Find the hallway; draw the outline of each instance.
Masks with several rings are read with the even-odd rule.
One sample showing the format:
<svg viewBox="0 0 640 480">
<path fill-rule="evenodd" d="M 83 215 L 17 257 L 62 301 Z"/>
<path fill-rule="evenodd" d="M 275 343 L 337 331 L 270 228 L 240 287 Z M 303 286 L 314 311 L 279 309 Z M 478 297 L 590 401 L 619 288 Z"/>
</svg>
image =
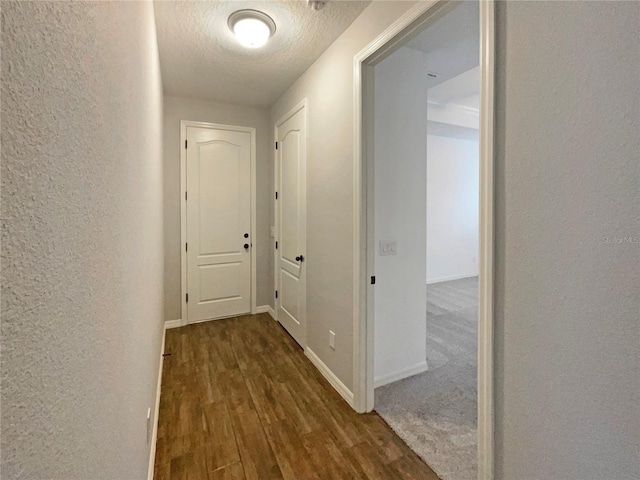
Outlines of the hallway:
<svg viewBox="0 0 640 480">
<path fill-rule="evenodd" d="M 389 264 L 425 265 L 407 249 L 423 226 L 398 236 L 381 232 L 380 244 L 369 242 L 371 191 L 376 181 L 395 182 L 369 168 L 371 129 L 383 126 L 371 116 L 370 68 L 386 60 L 400 41 L 415 40 L 419 25 L 445 15 L 458 3 L 417 1 L 91 1 L 6 1 L 1 4 L 0 320 L 0 475 L 1 479 L 142 480 L 165 479 L 437 479 L 377 414 L 356 415 L 374 405 L 371 342 L 370 301 L 424 291 L 424 282 L 398 282 L 371 266 L 369 253 L 382 252 Z M 506 2 L 480 1 L 480 76 L 479 129 L 479 203 L 486 206 L 478 236 L 479 303 L 477 408 L 478 480 L 637 480 L 640 469 L 640 320 L 640 35 L 640 2 Z M 471 445 L 473 376 L 470 314 L 434 309 L 436 344 L 428 361 L 435 395 L 457 393 L 465 409 L 444 412 L 451 428 L 439 437 L 461 451 Z M 243 260 L 242 294 L 232 292 L 236 279 L 223 274 L 196 292 L 186 258 L 208 275 L 214 271 L 188 252 L 207 257 L 235 255 Z M 255 131 L 255 143 L 190 138 L 182 121 Z M 215 167 L 237 183 L 192 182 L 195 148 L 227 150 L 222 163 L 202 162 L 202 179 Z M 231 319 L 192 325 L 194 304 L 243 296 L 243 308 L 214 315 Z M 398 355 L 389 355 L 389 378 L 404 371 L 396 362 L 423 369 L 425 354 L 415 360 L 407 345 L 424 345 L 425 334 L 402 336 Z M 423 327 L 423 306 L 410 318 L 406 301 L 389 311 L 396 324 L 377 337 L 387 347 L 406 333 L 407 317 Z M 278 316 L 283 307 L 306 321 L 305 352 L 265 312 Z M 242 44 L 240 23 L 253 9 L 272 20 L 261 29 L 264 46 Z M 305 104 L 305 128 L 291 128 L 299 150 L 289 150 L 277 127 L 297 112 Z M 430 132 L 400 113 L 384 132 L 389 137 L 417 130 L 421 139 Z M 394 221 L 425 198 L 421 192 L 385 205 Z M 256 208 L 233 210 L 214 200 L 235 191 Z M 389 103 L 428 110 L 429 96 L 408 105 L 409 89 L 398 89 Z M 390 173 L 410 149 L 388 143 Z M 446 78 L 428 57 L 422 80 Z M 439 99 L 461 117 L 465 106 L 440 91 Z M 298 213 L 296 221 L 276 223 L 283 204 Z M 218 243 L 217 228 L 240 218 L 232 232 Z M 459 352 L 446 343 L 457 332 L 468 334 Z M 213 206 L 196 217 L 194 204 L 200 195 Z M 436 132 L 462 136 L 470 132 L 436 125 Z M 187 236 L 195 222 L 206 227 L 207 236 Z M 305 280 L 297 290 L 282 264 Z M 283 170 L 282 159 L 297 151 L 298 162 Z M 458 392 L 447 387 L 457 378 L 469 380 Z M 450 43 L 429 42 L 427 56 Z M 423 183 L 424 162 L 410 172 Z M 402 194 L 413 192 L 405 181 L 396 183 Z M 478 17 L 458 24 L 466 32 Z M 234 167 L 234 148 L 244 154 Z M 442 455 L 444 442 L 431 442 Z"/>
<path fill-rule="evenodd" d="M 281 327 L 266 314 L 199 323 L 167 331 L 160 406 L 155 474 L 155 479 L 297 479 L 376 479 L 409 479 L 434 480 L 438 477 L 410 450 L 377 414 L 359 415 L 352 410 L 306 358 L 303 352 Z"/>
</svg>

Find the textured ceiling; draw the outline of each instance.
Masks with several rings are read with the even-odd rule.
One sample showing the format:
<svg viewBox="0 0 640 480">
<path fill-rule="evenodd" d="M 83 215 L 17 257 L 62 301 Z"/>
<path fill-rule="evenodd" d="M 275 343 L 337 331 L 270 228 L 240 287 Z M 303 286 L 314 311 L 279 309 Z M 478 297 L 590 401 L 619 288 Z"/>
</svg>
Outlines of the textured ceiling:
<svg viewBox="0 0 640 480">
<path fill-rule="evenodd" d="M 160 60 L 165 94 L 237 104 L 267 107 L 272 105 L 284 92 L 355 19 L 370 2 L 366 1 L 329 1 L 324 9 L 317 11 L 310 9 L 305 0 L 252 1 L 248 0 L 220 1 L 187 1 L 175 0 L 154 2 Z M 269 15 L 276 22 L 276 32 L 265 47 L 258 49 L 247 49 L 241 46 L 227 27 L 227 19 L 234 11 L 247 8 L 259 10 Z"/>
</svg>

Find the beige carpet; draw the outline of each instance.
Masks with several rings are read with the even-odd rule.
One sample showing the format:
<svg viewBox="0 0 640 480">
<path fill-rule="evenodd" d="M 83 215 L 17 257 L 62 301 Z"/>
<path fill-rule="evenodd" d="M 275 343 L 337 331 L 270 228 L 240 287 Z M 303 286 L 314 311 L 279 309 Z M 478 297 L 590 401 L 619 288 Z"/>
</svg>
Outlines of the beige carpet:
<svg viewBox="0 0 640 480">
<path fill-rule="evenodd" d="M 375 393 L 375 409 L 411 448 L 444 480 L 475 480 L 477 476 L 476 452 L 477 448 L 477 296 L 478 288 L 477 277 L 473 278 L 427 285 L 427 359 L 429 371 L 377 389 Z"/>
</svg>

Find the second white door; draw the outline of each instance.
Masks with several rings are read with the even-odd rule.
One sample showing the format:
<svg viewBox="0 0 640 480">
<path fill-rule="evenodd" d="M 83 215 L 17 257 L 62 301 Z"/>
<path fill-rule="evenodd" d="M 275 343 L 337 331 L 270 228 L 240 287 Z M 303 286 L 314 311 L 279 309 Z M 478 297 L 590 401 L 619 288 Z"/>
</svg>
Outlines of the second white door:
<svg viewBox="0 0 640 480">
<path fill-rule="evenodd" d="M 225 128 L 215 128 L 186 126 L 186 187 L 185 198 L 187 215 L 186 242 L 184 246 L 187 259 L 187 285 L 186 300 L 188 323 L 246 313 L 251 312 L 251 251 L 252 247 L 251 194 L 252 133 L 248 131 L 238 131 Z"/>
<path fill-rule="evenodd" d="M 306 117 L 305 107 L 303 103 L 276 124 L 276 177 L 275 181 L 276 193 L 276 284 L 277 294 L 276 303 L 277 319 L 302 348 L 306 346 L 306 168 Z"/>
</svg>

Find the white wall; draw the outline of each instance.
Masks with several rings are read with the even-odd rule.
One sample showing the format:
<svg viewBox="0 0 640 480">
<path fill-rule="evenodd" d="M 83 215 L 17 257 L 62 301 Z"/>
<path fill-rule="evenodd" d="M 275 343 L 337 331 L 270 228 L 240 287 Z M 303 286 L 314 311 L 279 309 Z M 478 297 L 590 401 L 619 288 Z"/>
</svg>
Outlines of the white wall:
<svg viewBox="0 0 640 480">
<path fill-rule="evenodd" d="M 2 2 L 2 361 L 1 460 L 2 478 L 146 479 L 149 456 L 146 427 L 147 407 L 154 409 L 163 325 L 162 160 L 162 96 L 152 2 Z"/>
<path fill-rule="evenodd" d="M 640 202 L 640 14 L 640 2 L 497 2 L 496 207 L 495 349 L 496 381 L 496 479 L 613 480 L 637 479 L 640 468 L 640 242 Z M 619 243 L 611 239 L 632 238 Z"/>
<path fill-rule="evenodd" d="M 273 200 L 270 193 L 273 189 L 273 171 L 270 145 L 271 129 L 268 110 L 259 108 L 217 103 L 201 100 L 167 96 L 164 100 L 164 223 L 165 259 L 165 315 L 167 320 L 181 319 L 181 269 L 180 256 L 182 249 L 180 235 L 180 120 L 187 120 L 250 127 L 256 128 L 256 196 L 257 210 L 256 214 L 257 226 L 256 245 L 257 273 L 257 306 L 273 304 L 273 243 L 270 237 L 271 214 Z"/>
<path fill-rule="evenodd" d="M 425 136 L 427 129 L 427 56 L 422 52 L 408 48 L 401 48 L 375 67 L 375 110 L 374 114 L 375 184 L 375 242 L 376 248 L 375 267 L 376 283 L 374 305 L 375 312 L 374 339 L 374 378 L 377 385 L 389 383 L 426 369 L 426 203 L 418 200 L 426 197 L 426 170 L 427 144 Z M 396 241 L 396 255 L 380 255 L 380 241 Z"/>
<path fill-rule="evenodd" d="M 353 57 L 411 6 L 413 2 L 385 2 L 372 3 L 288 90 L 271 109 L 272 124 L 304 98 L 308 98 L 308 132 L 307 200 L 308 233 L 307 252 L 307 299 L 308 345 L 350 390 L 353 385 L 353 121 Z M 329 329 L 336 333 L 336 351 L 329 347 Z"/>
<path fill-rule="evenodd" d="M 479 204 L 479 149 L 478 141 L 465 140 L 457 138 L 427 135 L 427 172 L 426 176 L 427 188 L 427 236 L 426 247 L 427 283 L 431 283 L 478 275 L 479 240 L 478 235 Z"/>
</svg>

